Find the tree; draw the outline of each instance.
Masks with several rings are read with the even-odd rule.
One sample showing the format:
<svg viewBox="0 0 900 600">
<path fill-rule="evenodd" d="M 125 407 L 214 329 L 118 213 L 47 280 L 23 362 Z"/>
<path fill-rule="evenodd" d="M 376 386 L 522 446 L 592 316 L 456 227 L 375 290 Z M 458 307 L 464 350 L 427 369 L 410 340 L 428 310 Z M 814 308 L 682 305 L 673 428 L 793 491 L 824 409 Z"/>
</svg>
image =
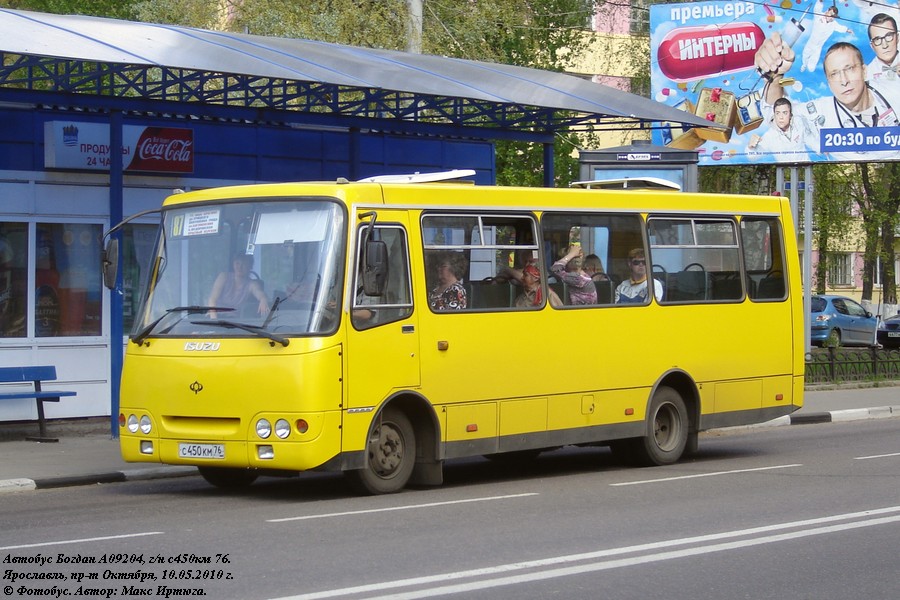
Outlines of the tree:
<svg viewBox="0 0 900 600">
<path fill-rule="evenodd" d="M 586 47 L 585 29 L 593 12 L 593 0 L 496 0 L 492 2 L 441 2 L 424 0 L 422 50 L 430 54 L 510 64 L 559 71 L 567 66 L 568 60 Z M 219 26 L 235 31 L 248 31 L 255 34 L 294 37 L 367 47 L 400 50 L 406 49 L 407 0 L 312 0 L 299 4 L 273 0 L 229 0 L 223 3 Z M 543 147 L 539 144 L 500 141 L 496 143 L 498 183 L 542 186 Z M 144 0 L 138 3 L 138 16 L 143 20 L 163 21 L 205 27 L 213 17 L 200 9 L 209 3 L 202 0 Z M 577 177 L 577 159 L 572 155 L 573 135 L 562 132 L 555 146 L 554 172 L 558 183 L 567 183 Z"/>
<path fill-rule="evenodd" d="M 900 163 L 855 163 L 855 170 L 859 178 L 860 184 L 856 189 L 854 198 L 864 223 L 865 245 L 862 299 L 872 301 L 875 270 L 880 258 L 881 270 L 880 277 L 882 285 L 882 302 L 888 304 L 897 304 L 897 287 L 895 281 L 895 267 L 896 255 L 894 244 L 898 223 L 898 210 L 900 210 Z"/>
<path fill-rule="evenodd" d="M 816 232 L 814 242 L 819 258 L 816 264 L 813 282 L 816 292 L 821 294 L 826 292 L 827 274 L 829 259 L 833 254 L 835 247 L 841 247 L 852 235 L 851 226 L 852 216 L 850 208 L 852 193 L 852 186 L 847 176 L 846 165 L 821 164 L 815 166 L 813 170 L 815 187 L 812 210 L 814 227 Z"/>
<path fill-rule="evenodd" d="M 134 7 L 138 0 L 2 0 L 0 5 L 11 9 L 26 10 L 56 14 L 76 14 L 123 19 L 134 19 L 136 15 Z"/>
</svg>

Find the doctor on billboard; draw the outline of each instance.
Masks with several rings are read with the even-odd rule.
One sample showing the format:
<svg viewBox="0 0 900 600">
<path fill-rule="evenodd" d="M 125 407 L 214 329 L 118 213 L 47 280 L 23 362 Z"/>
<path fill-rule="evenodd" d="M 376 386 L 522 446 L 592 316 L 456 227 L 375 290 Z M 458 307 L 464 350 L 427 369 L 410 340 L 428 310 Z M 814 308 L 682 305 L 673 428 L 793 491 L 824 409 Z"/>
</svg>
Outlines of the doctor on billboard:
<svg viewBox="0 0 900 600">
<path fill-rule="evenodd" d="M 702 2 L 678 5 L 659 5 L 651 8 L 651 46 L 657 38 L 657 61 L 652 68 L 652 82 L 656 98 L 724 126 L 727 130 L 683 129 L 673 124 L 661 131 L 662 143 L 675 147 L 699 150 L 702 164 L 736 164 L 759 161 L 799 164 L 820 161 L 879 161 L 900 159 L 900 88 L 897 21 L 900 16 L 896 2 L 878 2 L 876 12 L 870 2 L 841 3 L 803 0 L 769 2 L 762 4 L 743 2 Z"/>
</svg>

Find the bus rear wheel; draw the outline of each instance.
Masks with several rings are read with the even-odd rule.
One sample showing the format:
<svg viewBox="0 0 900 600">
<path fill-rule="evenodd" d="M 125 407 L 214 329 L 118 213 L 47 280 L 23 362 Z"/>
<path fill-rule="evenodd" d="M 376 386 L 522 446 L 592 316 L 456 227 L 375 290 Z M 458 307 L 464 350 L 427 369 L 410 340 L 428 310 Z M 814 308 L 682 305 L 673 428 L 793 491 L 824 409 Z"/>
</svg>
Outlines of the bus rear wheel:
<svg viewBox="0 0 900 600">
<path fill-rule="evenodd" d="M 366 455 L 366 465 L 363 469 L 350 471 L 346 473 L 351 482 L 359 491 L 369 494 L 383 494 L 400 492 L 406 485 L 412 474 L 415 462 L 416 450 L 416 443 L 414 430 L 407 416 L 398 410 L 388 408 L 381 415 L 368 440 Z"/>
<path fill-rule="evenodd" d="M 656 391 L 650 403 L 646 422 L 647 430 L 644 437 L 614 442 L 611 446 L 615 454 L 630 463 L 641 466 L 659 466 L 673 464 L 681 458 L 688 446 L 689 426 L 687 411 L 684 401 L 677 391 L 667 386 L 661 386 Z"/>
<path fill-rule="evenodd" d="M 238 489 L 248 487 L 256 480 L 258 476 L 256 472 L 248 469 L 216 467 L 198 467 L 200 474 L 207 482 L 216 487 L 224 489 Z"/>
</svg>

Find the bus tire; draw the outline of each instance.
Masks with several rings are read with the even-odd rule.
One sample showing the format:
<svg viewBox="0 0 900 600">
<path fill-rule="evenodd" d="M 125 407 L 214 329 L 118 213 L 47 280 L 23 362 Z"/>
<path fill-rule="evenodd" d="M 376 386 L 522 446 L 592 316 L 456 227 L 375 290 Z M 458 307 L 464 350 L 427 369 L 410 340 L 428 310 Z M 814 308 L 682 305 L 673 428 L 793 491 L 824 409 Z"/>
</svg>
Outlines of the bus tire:
<svg viewBox="0 0 900 600">
<path fill-rule="evenodd" d="M 357 490 L 363 493 L 375 495 L 400 492 L 406 485 L 412 474 L 415 465 L 416 443 L 414 430 L 407 416 L 399 410 L 387 408 L 380 417 L 368 440 L 366 456 L 366 465 L 363 469 L 347 471 L 346 475 Z"/>
<path fill-rule="evenodd" d="M 635 463 L 646 466 L 659 466 L 673 464 L 681 458 L 687 445 L 689 433 L 689 424 L 686 406 L 680 394 L 671 387 L 661 386 L 656 391 L 650 403 L 647 418 L 647 436 L 634 440 L 631 449 Z"/>
<path fill-rule="evenodd" d="M 258 475 L 256 472 L 248 469 L 217 467 L 197 467 L 201 475 L 208 483 L 218 488 L 225 489 L 238 489 L 248 487 L 257 479 Z"/>
</svg>

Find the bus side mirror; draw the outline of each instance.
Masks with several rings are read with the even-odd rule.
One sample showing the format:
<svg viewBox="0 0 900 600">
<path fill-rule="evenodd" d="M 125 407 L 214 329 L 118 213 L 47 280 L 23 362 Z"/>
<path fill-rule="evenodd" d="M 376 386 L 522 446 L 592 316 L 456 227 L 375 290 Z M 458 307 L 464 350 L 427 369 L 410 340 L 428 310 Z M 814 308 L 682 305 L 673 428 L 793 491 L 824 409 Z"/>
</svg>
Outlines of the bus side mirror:
<svg viewBox="0 0 900 600">
<path fill-rule="evenodd" d="M 114 238 L 110 238 L 101 254 L 101 268 L 104 285 L 111 290 L 115 288 L 117 276 L 118 258 L 118 240 Z"/>
<path fill-rule="evenodd" d="M 366 242 L 365 249 L 365 265 L 363 273 L 363 290 L 365 295 L 370 296 L 381 296 L 384 294 L 388 277 L 388 257 L 387 246 L 385 242 L 380 240 L 371 240 Z"/>
</svg>

